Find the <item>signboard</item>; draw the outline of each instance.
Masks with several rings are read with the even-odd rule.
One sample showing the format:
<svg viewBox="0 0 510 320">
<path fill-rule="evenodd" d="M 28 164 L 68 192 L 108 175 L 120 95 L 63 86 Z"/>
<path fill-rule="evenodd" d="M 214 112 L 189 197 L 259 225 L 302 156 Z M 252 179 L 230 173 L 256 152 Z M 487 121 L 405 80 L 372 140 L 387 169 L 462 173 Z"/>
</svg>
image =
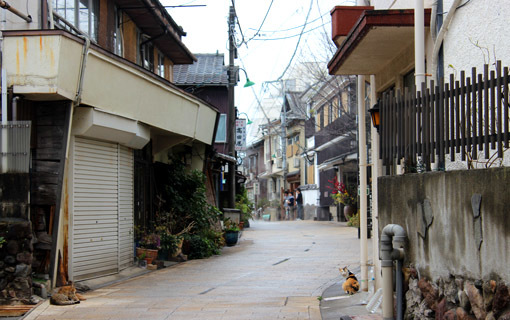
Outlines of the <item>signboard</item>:
<svg viewBox="0 0 510 320">
<path fill-rule="evenodd" d="M 253 183 L 253 188 L 255 196 L 256 195 L 260 195 L 260 185 L 257 181 L 256 183 Z"/>
<path fill-rule="evenodd" d="M 236 119 L 236 128 L 235 137 L 236 135 L 235 144 L 235 151 L 242 151 L 246 150 L 246 119 Z"/>
</svg>

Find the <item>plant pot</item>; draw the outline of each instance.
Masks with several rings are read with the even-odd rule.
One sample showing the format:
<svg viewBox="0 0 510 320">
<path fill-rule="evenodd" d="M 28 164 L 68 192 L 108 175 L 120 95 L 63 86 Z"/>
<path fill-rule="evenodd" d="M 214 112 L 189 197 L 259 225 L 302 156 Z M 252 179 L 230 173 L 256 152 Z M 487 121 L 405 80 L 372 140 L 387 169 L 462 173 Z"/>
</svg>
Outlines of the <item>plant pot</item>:
<svg viewBox="0 0 510 320">
<path fill-rule="evenodd" d="M 226 245 L 229 246 L 234 246 L 237 244 L 239 235 L 239 232 L 235 231 L 229 231 L 225 233 L 225 237 Z"/>
<path fill-rule="evenodd" d="M 356 213 L 356 209 L 357 209 L 355 206 L 347 205 L 345 206 L 344 207 L 344 217 L 345 217 L 347 221 Z"/>
<path fill-rule="evenodd" d="M 239 229 L 242 230 L 244 229 L 244 221 L 240 221 L 239 224 Z"/>
<path fill-rule="evenodd" d="M 158 250 L 154 249 L 138 248 L 136 250 L 136 256 L 139 258 L 145 254 L 145 258 L 143 259 L 147 260 L 147 264 L 151 264 L 153 260 L 157 259 L 158 255 Z"/>
</svg>

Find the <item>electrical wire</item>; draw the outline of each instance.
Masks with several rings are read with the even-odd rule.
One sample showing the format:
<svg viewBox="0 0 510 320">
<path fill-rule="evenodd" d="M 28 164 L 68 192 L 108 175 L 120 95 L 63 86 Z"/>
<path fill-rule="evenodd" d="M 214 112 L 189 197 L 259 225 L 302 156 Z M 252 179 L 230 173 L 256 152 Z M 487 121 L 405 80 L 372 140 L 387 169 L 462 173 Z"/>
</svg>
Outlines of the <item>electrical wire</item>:
<svg viewBox="0 0 510 320">
<path fill-rule="evenodd" d="M 256 41 L 265 41 L 282 40 L 297 37 L 307 33 L 311 32 L 320 28 L 326 25 L 328 23 L 321 25 L 300 33 L 298 34 L 293 35 L 285 37 L 273 38 L 255 39 L 252 40 Z"/>
<path fill-rule="evenodd" d="M 289 62 L 282 73 L 277 79 L 277 80 L 281 80 L 285 74 L 288 70 L 296 54 L 299 47 L 300 42 L 302 38 L 303 33 L 307 25 L 311 10 L 312 10 L 313 4 L 313 0 L 310 1 L 310 6 L 307 14 L 303 28 L 299 37 L 294 51 Z"/>
<path fill-rule="evenodd" d="M 258 29 L 254 35 L 249 39 L 246 42 L 246 43 L 255 38 L 259 33 L 263 25 L 264 24 L 269 13 L 273 4 L 274 0 L 271 0 L 270 4 L 262 21 Z"/>
<path fill-rule="evenodd" d="M 262 30 L 259 32 L 266 33 L 276 33 L 289 31 L 301 28 L 303 27 L 303 25 L 299 25 L 299 26 L 292 27 L 287 29 L 273 30 Z M 308 24 L 310 24 L 321 19 L 321 21 L 323 17 L 329 14 L 329 12 L 326 12 L 320 16 L 310 21 Z M 254 28 L 247 28 L 250 30 L 257 30 Z"/>
</svg>

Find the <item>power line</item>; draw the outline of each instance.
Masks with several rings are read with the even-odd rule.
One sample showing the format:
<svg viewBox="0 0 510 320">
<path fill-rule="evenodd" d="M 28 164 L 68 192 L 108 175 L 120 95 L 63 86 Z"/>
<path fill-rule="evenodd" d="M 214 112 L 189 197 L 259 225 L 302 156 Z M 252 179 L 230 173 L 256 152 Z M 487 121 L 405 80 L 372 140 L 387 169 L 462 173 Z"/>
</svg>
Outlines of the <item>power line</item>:
<svg viewBox="0 0 510 320">
<path fill-rule="evenodd" d="M 302 26 L 304 25 L 300 25 L 298 26 L 292 27 L 287 29 L 273 30 L 262 30 L 261 32 L 259 28 L 259 32 L 266 33 L 276 33 L 289 31 L 304 27 Z M 314 23 L 314 22 L 319 20 L 323 20 L 323 17 L 329 14 L 329 11 L 310 21 L 308 24 Z M 254 28 L 247 28 L 250 30 L 257 30 Z"/>
<path fill-rule="evenodd" d="M 274 0 L 271 0 L 271 2 L 262 21 L 258 29 L 254 35 L 249 39 L 246 42 L 246 43 L 253 39 L 257 36 L 261 29 L 270 11 L 273 4 Z"/>
<path fill-rule="evenodd" d="M 313 6 L 313 0 L 310 1 L 310 6 L 307 14 L 303 28 L 301 31 L 301 34 L 300 34 L 294 51 L 289 62 L 286 67 L 282 73 L 277 79 L 277 80 L 281 80 L 285 74 L 288 70 L 296 54 L 299 47 L 300 42 L 304 31 L 307 25 L 309 16 Z"/>
<path fill-rule="evenodd" d="M 316 27 L 300 33 L 298 34 L 293 35 L 284 37 L 274 38 L 255 39 L 252 40 L 261 41 L 265 41 L 282 40 L 297 37 L 310 32 L 318 29 L 326 25 L 328 23 L 324 24 L 323 24 Z"/>
</svg>

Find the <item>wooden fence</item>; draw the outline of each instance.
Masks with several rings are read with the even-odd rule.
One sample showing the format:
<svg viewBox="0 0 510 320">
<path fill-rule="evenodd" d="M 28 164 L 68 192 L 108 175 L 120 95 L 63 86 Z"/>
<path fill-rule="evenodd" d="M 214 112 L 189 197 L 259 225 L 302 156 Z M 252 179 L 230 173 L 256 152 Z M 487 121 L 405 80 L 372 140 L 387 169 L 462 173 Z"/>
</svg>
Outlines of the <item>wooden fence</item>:
<svg viewBox="0 0 510 320">
<path fill-rule="evenodd" d="M 438 86 L 432 81 L 427 89 L 423 83 L 421 92 L 391 92 L 384 95 L 379 103 L 381 119 L 380 134 L 380 157 L 387 168 L 393 165 L 396 160 L 404 159 L 411 163 L 417 163 L 418 157 L 428 166 L 437 159 L 441 163 L 445 163 L 445 155 L 450 154 L 450 160 L 454 161 L 457 153 L 464 162 L 467 156 L 475 161 L 478 156 L 477 149 L 483 152 L 485 159 L 497 157 L 502 159 L 504 150 L 509 147 L 509 71 L 507 66 L 502 71 L 501 62 L 497 61 L 495 70 L 489 71 L 489 66 L 485 64 L 483 74 L 477 74 L 476 68 L 472 69 L 471 77 L 466 78 L 465 71 L 460 72 L 460 79 L 455 80 L 454 75 L 450 75 L 449 84 L 442 81 Z"/>
</svg>

